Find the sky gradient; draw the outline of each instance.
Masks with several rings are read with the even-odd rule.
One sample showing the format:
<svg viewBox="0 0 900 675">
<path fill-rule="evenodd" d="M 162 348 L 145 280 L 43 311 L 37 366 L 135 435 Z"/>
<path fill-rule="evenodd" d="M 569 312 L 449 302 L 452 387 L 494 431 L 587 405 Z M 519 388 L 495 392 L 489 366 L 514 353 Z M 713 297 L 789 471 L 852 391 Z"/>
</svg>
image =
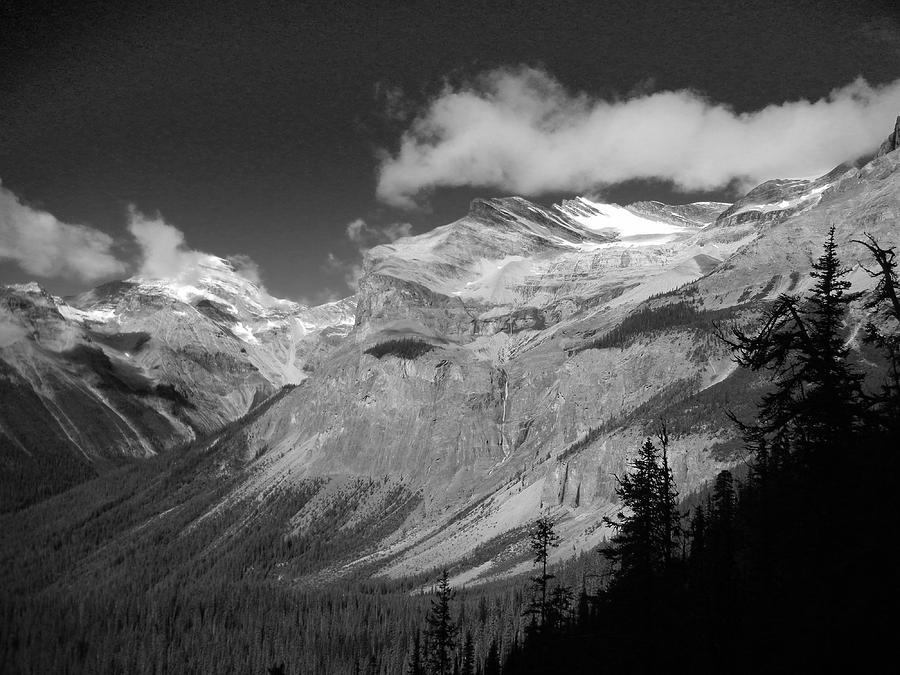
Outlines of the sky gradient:
<svg viewBox="0 0 900 675">
<path fill-rule="evenodd" d="M 161 229 L 174 246 L 253 260 L 272 295 L 314 302 L 349 294 L 361 249 L 402 234 L 421 232 L 463 216 L 472 197 L 518 194 L 546 203 L 582 192 L 621 203 L 650 198 L 673 202 L 732 197 L 750 182 L 843 160 L 889 132 L 900 107 L 900 17 L 889 2 L 627 2 L 267 3 L 47 3 L 7 0 L 0 5 L 0 283 L 37 279 L 54 293 L 68 294 L 138 269 L 143 250 L 132 231 L 136 220 L 163 220 L 184 236 Z"/>
</svg>

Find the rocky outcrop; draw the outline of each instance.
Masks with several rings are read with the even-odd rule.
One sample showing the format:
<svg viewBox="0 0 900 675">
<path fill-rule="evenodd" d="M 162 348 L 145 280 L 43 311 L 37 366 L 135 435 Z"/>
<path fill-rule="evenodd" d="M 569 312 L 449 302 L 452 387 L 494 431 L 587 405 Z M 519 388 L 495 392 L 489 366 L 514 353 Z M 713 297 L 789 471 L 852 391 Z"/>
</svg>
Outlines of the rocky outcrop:
<svg viewBox="0 0 900 675">
<path fill-rule="evenodd" d="M 717 228 L 729 228 L 748 224 L 758 227 L 773 226 L 801 212 L 815 207 L 833 185 L 843 178 L 854 173 L 856 169 L 852 164 L 842 164 L 827 174 L 814 180 L 776 180 L 768 181 L 753 189 L 718 216 L 715 223 Z"/>
<path fill-rule="evenodd" d="M 875 156 L 876 158 L 881 157 L 899 148 L 900 148 L 900 116 L 898 116 L 893 133 L 885 140 L 879 148 Z"/>
</svg>

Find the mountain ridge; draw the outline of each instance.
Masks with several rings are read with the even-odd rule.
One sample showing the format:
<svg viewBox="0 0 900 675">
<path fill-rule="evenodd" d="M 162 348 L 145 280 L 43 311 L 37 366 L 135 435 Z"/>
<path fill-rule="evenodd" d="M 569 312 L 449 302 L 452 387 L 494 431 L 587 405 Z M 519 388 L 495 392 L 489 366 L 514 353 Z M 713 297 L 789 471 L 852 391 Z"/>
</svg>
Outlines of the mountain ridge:
<svg viewBox="0 0 900 675">
<path fill-rule="evenodd" d="M 234 429 L 227 445 L 211 441 L 203 456 L 228 472 L 230 487 L 203 517 L 245 509 L 260 516 L 314 481 L 316 494 L 292 514 L 285 536 L 295 536 L 355 496 L 335 531 L 397 512 L 395 524 L 314 575 L 344 576 L 360 569 L 390 576 L 414 575 L 441 565 L 451 565 L 458 581 L 482 581 L 526 569 L 522 548 L 507 536 L 541 513 L 554 515 L 564 542 L 555 559 L 592 549 L 607 533 L 602 518 L 615 512 L 615 479 L 659 414 L 668 417 L 675 431 L 671 460 L 678 485 L 687 494 L 736 461 L 726 408 L 753 414 L 749 403 L 760 383 L 736 372 L 729 353 L 713 336 L 711 320 L 749 322 L 778 294 L 803 292 L 808 268 L 830 224 L 841 246 L 868 231 L 888 245 L 898 242 L 894 220 L 900 215 L 900 157 L 892 150 L 861 166 L 843 165 L 815 180 L 768 181 L 734 203 L 603 205 L 581 197 L 548 209 L 517 197 L 474 201 L 469 213 L 458 221 L 368 250 L 356 298 L 317 308 L 268 301 L 259 288 L 211 260 L 208 285 L 193 277 L 173 287 L 156 281 L 128 279 L 59 303 L 35 286 L 3 289 L 0 351 L 6 379 L 31 407 L 45 406 L 46 429 L 73 432 L 53 409 L 69 397 L 117 414 L 96 435 L 116 429 L 130 448 L 172 449 L 237 421 L 267 398 L 272 403 Z M 35 438 L 19 439 L 22 420 L 1 418 L 4 460 L 14 462 Z M 66 452 L 92 471 L 97 458 L 72 439 Z M 858 263 L 862 253 L 848 263 L 859 288 L 870 282 Z M 302 582 L 305 572 L 294 569 L 286 578 Z"/>
</svg>

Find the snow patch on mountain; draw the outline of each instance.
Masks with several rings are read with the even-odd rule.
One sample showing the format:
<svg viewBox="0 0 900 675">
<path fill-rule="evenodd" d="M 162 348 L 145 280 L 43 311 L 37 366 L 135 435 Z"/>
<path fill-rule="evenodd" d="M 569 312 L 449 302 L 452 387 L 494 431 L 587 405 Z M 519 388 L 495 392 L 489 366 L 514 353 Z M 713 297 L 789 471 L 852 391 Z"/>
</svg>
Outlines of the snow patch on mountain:
<svg viewBox="0 0 900 675">
<path fill-rule="evenodd" d="M 613 204 L 602 204 L 591 201 L 583 197 L 566 202 L 558 207 L 561 212 L 591 232 L 615 236 L 615 242 L 588 244 L 593 248 L 615 245 L 638 246 L 657 246 L 671 242 L 680 234 L 690 231 L 689 228 L 643 217 L 634 213 L 626 208 Z"/>
<path fill-rule="evenodd" d="M 833 183 L 828 183 L 811 189 L 807 192 L 802 193 L 791 198 L 772 203 L 750 203 L 744 204 L 738 209 L 732 212 L 732 216 L 752 211 L 767 213 L 773 211 L 811 207 L 817 204 L 820 199 L 823 192 L 832 187 Z"/>
</svg>

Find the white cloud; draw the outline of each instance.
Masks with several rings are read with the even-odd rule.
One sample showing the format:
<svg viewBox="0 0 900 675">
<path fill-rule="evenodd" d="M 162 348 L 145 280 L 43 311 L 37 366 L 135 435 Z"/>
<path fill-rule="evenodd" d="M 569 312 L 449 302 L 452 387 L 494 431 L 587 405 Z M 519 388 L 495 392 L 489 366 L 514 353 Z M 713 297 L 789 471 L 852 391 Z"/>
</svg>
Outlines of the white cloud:
<svg viewBox="0 0 900 675">
<path fill-rule="evenodd" d="M 13 261 L 27 272 L 44 277 L 58 277 L 92 281 L 124 272 L 127 267 L 112 253 L 113 237 L 88 226 L 68 224 L 60 221 L 50 213 L 27 206 L 20 201 L 15 194 L 0 185 L 0 259 Z"/>
<path fill-rule="evenodd" d="M 337 256 L 333 253 L 329 252 L 323 266 L 323 270 L 331 274 L 340 274 L 343 282 L 351 291 L 356 292 L 359 280 L 363 274 L 363 268 L 361 262 L 361 254 L 357 253 L 352 259 L 344 259 Z"/>
<path fill-rule="evenodd" d="M 370 225 L 362 219 L 357 219 L 347 224 L 345 231 L 347 236 L 359 249 L 364 250 L 380 244 L 390 243 L 402 237 L 410 236 L 413 227 L 410 223 L 400 222 L 377 226 Z"/>
<path fill-rule="evenodd" d="M 128 229 L 140 248 L 140 259 L 137 275 L 146 278 L 171 280 L 183 283 L 196 283 L 203 272 L 201 265 L 221 265 L 217 256 L 188 248 L 183 231 L 166 222 L 159 214 L 151 218 L 132 207 L 129 213 Z M 262 282 L 260 267 L 250 256 L 243 254 L 234 254 L 225 258 L 236 273 L 254 284 L 260 289 L 261 297 L 264 301 L 275 302 L 275 298 L 270 295 Z"/>
<path fill-rule="evenodd" d="M 179 279 L 187 282 L 189 277 L 199 273 L 198 265 L 210 255 L 189 249 L 185 246 L 185 235 L 175 227 L 165 222 L 161 216 L 149 217 L 131 208 L 128 229 L 140 247 L 141 257 L 137 274 L 142 277 L 160 279 Z"/>
<path fill-rule="evenodd" d="M 346 225 L 344 229 L 347 238 L 354 246 L 355 250 L 348 258 L 340 257 L 330 251 L 322 265 L 322 270 L 330 274 L 341 274 L 343 283 L 352 291 L 356 292 L 359 280 L 363 274 L 363 267 L 362 263 L 365 252 L 369 249 L 377 245 L 390 243 L 402 237 L 410 236 L 412 232 L 412 224 L 404 222 L 397 222 L 380 225 L 371 225 L 361 218 L 357 218 Z"/>
<path fill-rule="evenodd" d="M 10 191 L 0 185 L 0 260 L 12 260 L 27 272 L 44 277 L 71 278 L 89 282 L 116 276 L 123 277 L 132 269 L 141 277 L 194 283 L 200 278 L 200 263 L 220 264 L 215 256 L 188 248 L 182 231 L 164 221 L 160 215 L 150 217 L 130 207 L 127 229 L 139 247 L 136 265 L 119 260 L 113 252 L 116 242 L 110 235 L 90 227 L 63 223 L 51 214 L 25 205 Z M 237 274 L 252 282 L 261 290 L 261 298 L 273 300 L 263 285 L 259 265 L 246 254 L 235 254 L 226 258 Z"/>
<path fill-rule="evenodd" d="M 245 254 L 236 254 L 225 257 L 226 259 L 233 267 L 238 274 L 251 282 L 260 288 L 264 288 L 259 264 L 249 256 Z"/>
<path fill-rule="evenodd" d="M 662 179 L 683 190 L 705 190 L 723 187 L 734 181 L 750 186 L 774 177 L 804 177 L 824 173 L 838 164 L 874 150 L 888 134 L 900 109 L 900 81 L 875 87 L 860 78 L 817 101 L 800 100 L 770 105 L 753 113 L 737 114 L 728 105 L 712 102 L 700 94 L 688 90 L 636 93 L 627 99 L 607 101 L 568 91 L 546 71 L 524 67 L 492 70 L 463 87 L 447 87 L 422 110 L 402 136 L 398 153 L 383 155 L 376 192 L 382 201 L 410 208 L 423 193 L 444 186 L 490 187 L 530 196 L 550 191 L 581 192 L 633 179 Z"/>
</svg>

